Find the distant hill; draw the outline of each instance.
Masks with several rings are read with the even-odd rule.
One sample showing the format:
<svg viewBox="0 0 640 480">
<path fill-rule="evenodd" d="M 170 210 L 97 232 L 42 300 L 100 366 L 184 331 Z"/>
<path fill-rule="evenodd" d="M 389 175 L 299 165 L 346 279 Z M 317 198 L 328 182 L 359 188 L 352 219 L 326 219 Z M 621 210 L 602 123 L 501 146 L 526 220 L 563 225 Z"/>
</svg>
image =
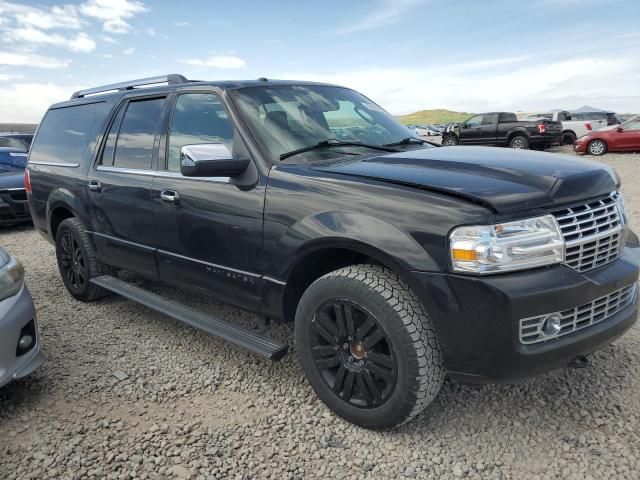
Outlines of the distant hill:
<svg viewBox="0 0 640 480">
<path fill-rule="evenodd" d="M 7 123 L 0 123 L 0 132 L 17 133 L 27 133 L 32 134 L 35 132 L 37 125 L 35 124 L 8 123 Z"/>
<path fill-rule="evenodd" d="M 428 124 L 437 124 L 439 123 L 444 124 L 454 122 L 460 122 L 465 120 L 472 116 L 472 113 L 450 111 L 445 109 L 436 109 L 432 110 L 424 110 L 396 117 L 405 125 Z"/>
</svg>

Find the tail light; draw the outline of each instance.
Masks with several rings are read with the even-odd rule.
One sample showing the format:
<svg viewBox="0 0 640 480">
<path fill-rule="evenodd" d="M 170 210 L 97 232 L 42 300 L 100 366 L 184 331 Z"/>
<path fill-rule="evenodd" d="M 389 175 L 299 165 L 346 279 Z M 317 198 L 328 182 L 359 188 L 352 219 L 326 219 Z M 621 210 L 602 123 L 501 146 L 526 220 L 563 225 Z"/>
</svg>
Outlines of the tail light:
<svg viewBox="0 0 640 480">
<path fill-rule="evenodd" d="M 544 124 L 541 124 L 537 125 L 538 130 L 540 134 L 544 134 L 546 131 L 546 125 Z"/>
<path fill-rule="evenodd" d="M 27 194 L 31 194 L 32 193 L 32 189 L 30 179 L 29 169 L 25 169 L 24 177 L 24 181 L 25 189 Z"/>
<path fill-rule="evenodd" d="M 592 130 L 592 126 L 590 122 L 585 122 L 585 126 L 588 131 L 591 131 Z"/>
</svg>

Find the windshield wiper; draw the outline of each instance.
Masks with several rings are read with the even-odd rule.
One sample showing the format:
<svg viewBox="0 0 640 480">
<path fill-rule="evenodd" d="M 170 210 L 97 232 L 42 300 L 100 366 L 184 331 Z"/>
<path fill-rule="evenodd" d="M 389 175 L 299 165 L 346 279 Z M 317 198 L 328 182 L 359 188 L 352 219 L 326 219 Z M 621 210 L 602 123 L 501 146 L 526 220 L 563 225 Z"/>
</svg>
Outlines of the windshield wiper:
<svg viewBox="0 0 640 480">
<path fill-rule="evenodd" d="M 284 153 L 279 156 L 280 160 L 283 160 L 295 155 L 314 150 L 339 146 L 351 146 L 362 147 L 379 150 L 390 152 L 398 152 L 398 150 L 391 148 L 387 145 L 368 144 L 360 142 L 342 141 L 335 139 L 328 139 L 319 142 L 313 145 L 301 148 Z"/>
<path fill-rule="evenodd" d="M 422 139 L 415 137 L 408 137 L 399 141 L 391 143 L 386 144 L 382 145 L 387 147 L 404 145 L 413 144 L 411 143 L 422 144 L 427 143 L 432 144 L 432 143 Z"/>
</svg>

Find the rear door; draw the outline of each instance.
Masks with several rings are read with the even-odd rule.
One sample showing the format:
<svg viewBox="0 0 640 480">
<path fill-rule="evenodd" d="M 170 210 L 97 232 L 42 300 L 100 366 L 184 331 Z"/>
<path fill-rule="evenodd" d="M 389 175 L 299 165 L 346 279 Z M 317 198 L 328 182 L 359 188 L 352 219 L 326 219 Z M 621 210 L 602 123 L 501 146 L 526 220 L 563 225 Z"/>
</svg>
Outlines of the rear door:
<svg viewBox="0 0 640 480">
<path fill-rule="evenodd" d="M 486 114 L 482 116 L 482 121 L 480 127 L 478 139 L 478 143 L 482 145 L 496 145 L 497 140 L 498 113 L 492 113 L 490 114 Z"/>
<path fill-rule="evenodd" d="M 223 100 L 216 92 L 181 92 L 175 96 L 173 112 L 168 122 L 167 133 L 162 142 L 160 167 L 153 180 L 154 223 L 157 227 L 155 238 L 160 277 L 164 281 L 183 288 L 194 289 L 244 308 L 257 309 L 260 304 L 260 257 L 262 246 L 262 230 L 265 184 L 253 165 L 241 179 L 183 177 L 180 172 L 180 150 L 183 145 L 215 143 L 223 143 L 236 158 L 250 156 L 225 107 Z"/>
<path fill-rule="evenodd" d="M 132 99 L 121 105 L 110 126 L 106 140 L 95 164 L 89 172 L 87 178 L 87 194 L 90 201 L 94 243 L 101 259 L 107 264 L 126 269 L 153 279 L 158 276 L 153 245 L 154 236 L 153 205 L 151 198 L 152 175 L 157 166 L 158 132 L 160 121 L 165 112 L 167 100 L 164 96 Z"/>
<path fill-rule="evenodd" d="M 481 126 L 483 118 L 483 115 L 475 115 L 463 123 L 460 128 L 460 144 L 465 145 L 476 145 L 481 143 Z"/>
</svg>

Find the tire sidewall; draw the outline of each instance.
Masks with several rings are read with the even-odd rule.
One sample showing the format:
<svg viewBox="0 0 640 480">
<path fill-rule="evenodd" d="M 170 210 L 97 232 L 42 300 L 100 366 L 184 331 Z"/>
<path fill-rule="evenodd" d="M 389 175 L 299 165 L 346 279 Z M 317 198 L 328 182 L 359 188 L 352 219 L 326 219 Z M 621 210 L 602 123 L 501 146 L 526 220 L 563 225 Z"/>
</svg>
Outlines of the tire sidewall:
<svg viewBox="0 0 640 480">
<path fill-rule="evenodd" d="M 56 258 L 60 274 L 62 278 L 64 285 L 72 296 L 79 300 L 86 301 L 93 299 L 97 289 L 94 285 L 90 283 L 89 279 L 97 275 L 97 272 L 92 267 L 92 258 L 93 252 L 88 251 L 86 245 L 85 233 L 82 227 L 75 218 L 65 220 L 60 224 L 56 233 L 56 239 L 55 243 L 56 249 Z M 62 238 L 65 233 L 69 233 L 76 241 L 82 253 L 86 268 L 87 280 L 82 288 L 75 288 L 68 280 L 64 274 L 61 258 L 61 246 Z"/>
<path fill-rule="evenodd" d="M 414 352 L 414 345 L 400 317 L 390 304 L 385 301 L 383 297 L 357 280 L 343 277 L 335 277 L 330 280 L 322 278 L 313 284 L 313 288 L 307 290 L 300 301 L 295 320 L 295 342 L 301 365 L 310 383 L 318 396 L 333 411 L 342 418 L 367 428 L 382 429 L 391 428 L 401 423 L 409 416 L 415 397 L 411 388 L 412 372 L 417 372 L 418 368 Z M 311 332 L 311 322 L 317 308 L 330 299 L 347 299 L 358 304 L 372 314 L 391 343 L 396 362 L 398 373 L 397 382 L 393 393 L 383 405 L 369 409 L 359 408 L 349 404 L 337 396 L 326 382 L 315 365 L 309 344 Z"/>
<path fill-rule="evenodd" d="M 523 145 L 522 149 L 529 149 L 529 143 L 527 138 L 521 135 L 515 135 L 510 141 L 510 147 L 515 149 L 519 149 L 515 147 L 514 148 L 514 143 L 517 139 L 521 139 L 523 143 Z"/>
</svg>

